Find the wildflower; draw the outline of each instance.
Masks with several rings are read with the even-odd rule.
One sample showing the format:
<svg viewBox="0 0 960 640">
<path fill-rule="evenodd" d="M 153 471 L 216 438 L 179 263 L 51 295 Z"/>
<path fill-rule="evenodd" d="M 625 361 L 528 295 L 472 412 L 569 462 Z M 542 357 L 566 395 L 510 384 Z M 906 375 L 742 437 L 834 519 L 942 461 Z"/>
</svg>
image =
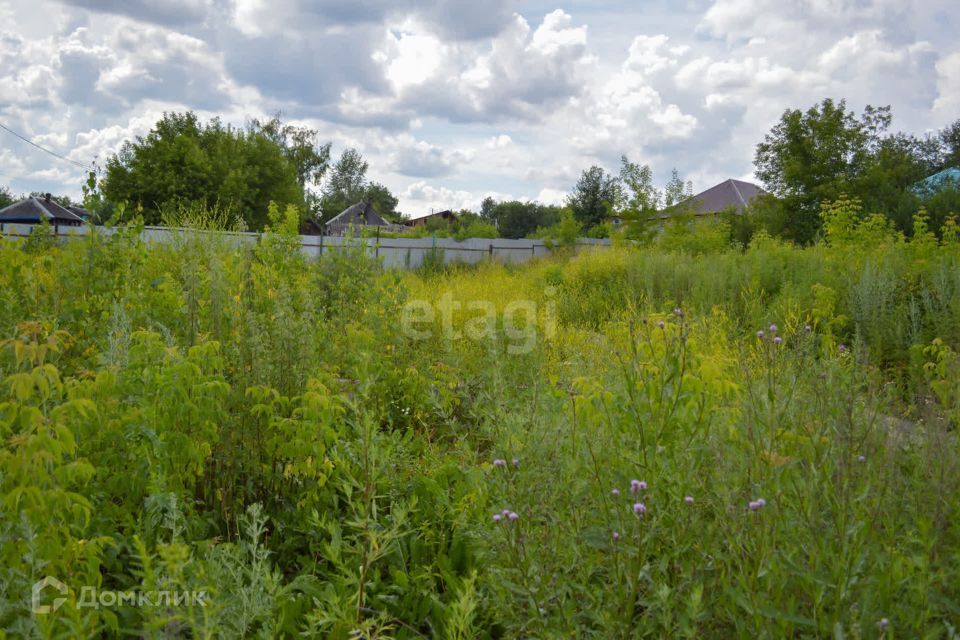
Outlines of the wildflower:
<svg viewBox="0 0 960 640">
<path fill-rule="evenodd" d="M 647 509 L 644 503 L 638 502 L 633 505 L 633 509 L 634 513 L 638 515 L 642 515 L 646 513 Z"/>
<path fill-rule="evenodd" d="M 762 498 L 758 498 L 756 501 L 759 507 L 761 507 L 761 508 L 766 506 L 766 501 Z"/>
<path fill-rule="evenodd" d="M 773 334 L 777 332 L 778 328 L 776 324 L 771 324 L 769 328 L 770 333 Z"/>
<path fill-rule="evenodd" d="M 516 512 L 510 511 L 507 517 L 511 522 L 517 520 L 519 516 Z"/>
<path fill-rule="evenodd" d="M 639 492 L 647 489 L 647 484 L 645 481 L 635 480 L 631 480 L 631 492 L 635 494 Z"/>
<path fill-rule="evenodd" d="M 514 467 L 515 468 L 519 468 L 520 464 L 520 462 L 519 458 L 513 458 L 512 460 L 512 464 Z"/>
<path fill-rule="evenodd" d="M 661 320 L 657 322 L 657 326 L 661 329 L 664 329 L 665 327 L 665 322 Z"/>
<path fill-rule="evenodd" d="M 760 507 L 759 503 L 755 501 L 750 501 L 748 504 L 748 508 L 752 511 L 757 511 Z"/>
<path fill-rule="evenodd" d="M 780 336 L 776 336 L 775 338 L 774 336 L 773 342 L 778 345 L 782 343 L 782 339 Z"/>
<path fill-rule="evenodd" d="M 762 330 L 758 330 L 756 333 L 757 338 L 762 339 L 764 338 L 765 334 L 766 333 Z"/>
<path fill-rule="evenodd" d="M 687 505 L 691 505 L 694 503 L 694 499 L 692 496 L 688 495 L 684 497 L 684 501 Z"/>
<path fill-rule="evenodd" d="M 805 332 L 809 333 L 812 329 L 811 325 L 807 324 L 809 325 L 805 325 L 804 329 L 804 333 Z"/>
<path fill-rule="evenodd" d="M 492 464 L 496 467 L 505 467 L 506 465 L 506 461 L 502 459 L 494 459 Z"/>
<path fill-rule="evenodd" d="M 510 513 L 511 513 L 509 509 L 503 509 L 501 513 L 503 517 L 508 517 Z"/>
<path fill-rule="evenodd" d="M 884 617 L 879 621 L 878 625 L 882 631 L 886 630 L 889 625 L 889 621 L 888 619 Z"/>
<path fill-rule="evenodd" d="M 613 488 L 611 491 L 612 496 L 617 497 L 620 495 L 620 492 L 618 488 Z"/>
<path fill-rule="evenodd" d="M 847 347 L 843 344 L 840 344 L 838 348 L 838 349 L 840 353 L 844 353 L 847 351 Z"/>
<path fill-rule="evenodd" d="M 619 541 L 620 537 L 620 535 L 618 532 L 614 531 L 612 534 L 612 538 L 614 542 L 615 542 Z"/>
<path fill-rule="evenodd" d="M 497 513 L 492 516 L 493 522 L 497 523 L 501 522 L 502 518 L 502 514 Z"/>
<path fill-rule="evenodd" d="M 866 461 L 866 457 L 863 455 L 859 455 L 858 458 L 858 462 L 863 463 Z"/>
<path fill-rule="evenodd" d="M 674 315 L 678 317 L 682 317 L 683 314 L 681 309 L 678 307 L 673 310 Z"/>
</svg>

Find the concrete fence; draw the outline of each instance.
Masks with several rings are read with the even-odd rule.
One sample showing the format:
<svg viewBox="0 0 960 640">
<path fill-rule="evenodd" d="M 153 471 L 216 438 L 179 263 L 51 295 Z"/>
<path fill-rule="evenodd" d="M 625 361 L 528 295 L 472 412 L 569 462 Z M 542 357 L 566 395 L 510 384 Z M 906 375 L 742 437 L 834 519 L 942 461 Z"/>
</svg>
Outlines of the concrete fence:
<svg viewBox="0 0 960 640">
<path fill-rule="evenodd" d="M 417 268 L 423 264 L 427 256 L 433 253 L 445 263 L 459 262 L 473 264 L 488 260 L 510 263 L 521 263 L 536 257 L 544 257 L 552 252 L 544 240 L 472 238 L 461 241 L 448 238 L 348 238 L 337 236 L 299 236 L 301 248 L 305 255 L 318 258 L 347 246 L 365 246 L 367 253 L 382 260 L 386 268 Z M 239 232 L 215 232 L 181 228 L 145 227 L 141 235 L 143 241 L 166 243 L 196 235 L 210 235 L 229 240 L 239 246 L 256 244 L 260 239 L 261 233 Z M 0 233 L 7 239 L 25 238 L 30 235 L 34 225 L 20 224 L 0 224 Z M 89 234 L 91 226 L 71 227 L 52 227 L 51 231 L 61 242 Z M 610 239 L 577 239 L 575 250 L 593 246 L 610 246 Z M 112 234 L 115 230 L 105 227 L 96 227 L 99 233 Z"/>
</svg>

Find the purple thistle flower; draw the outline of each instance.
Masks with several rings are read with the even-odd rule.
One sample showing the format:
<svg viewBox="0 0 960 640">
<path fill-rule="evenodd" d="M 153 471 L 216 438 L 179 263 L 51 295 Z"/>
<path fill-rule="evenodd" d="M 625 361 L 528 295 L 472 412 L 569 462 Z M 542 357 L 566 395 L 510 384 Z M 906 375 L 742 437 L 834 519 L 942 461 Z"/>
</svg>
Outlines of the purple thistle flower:
<svg viewBox="0 0 960 640">
<path fill-rule="evenodd" d="M 517 520 L 519 516 L 516 512 L 511 511 L 508 515 L 508 519 L 512 522 Z"/>
<path fill-rule="evenodd" d="M 664 329 L 665 327 L 665 322 L 661 320 L 657 322 L 657 326 L 661 329 Z"/>
<path fill-rule="evenodd" d="M 762 339 L 764 338 L 765 334 L 766 333 L 762 330 L 758 330 L 756 333 L 757 338 Z"/>
<path fill-rule="evenodd" d="M 762 498 L 757 498 L 756 502 L 760 508 L 761 506 L 761 508 L 766 506 L 766 501 Z"/>
<path fill-rule="evenodd" d="M 506 461 L 502 459 L 494 459 L 492 464 L 496 467 L 505 467 L 506 465 Z"/>
<path fill-rule="evenodd" d="M 502 518 L 502 514 L 497 513 L 492 516 L 493 522 L 497 523 L 501 522 Z"/>
<path fill-rule="evenodd" d="M 773 340 L 774 344 L 778 344 L 778 345 L 782 343 L 782 339 L 780 336 L 776 336 Z"/>
<path fill-rule="evenodd" d="M 647 509 L 644 503 L 638 502 L 633 505 L 633 509 L 634 513 L 638 515 L 642 515 L 646 513 Z"/>
<path fill-rule="evenodd" d="M 694 499 L 692 496 L 688 495 L 684 497 L 684 502 L 688 505 L 690 505 L 694 504 Z"/>
<path fill-rule="evenodd" d="M 882 631 L 886 630 L 889 625 L 889 620 L 885 617 L 879 621 L 878 625 Z"/>
<path fill-rule="evenodd" d="M 614 542 L 615 542 L 619 541 L 620 537 L 620 535 L 618 532 L 614 531 L 612 534 L 612 538 Z"/>
<path fill-rule="evenodd" d="M 776 324 L 771 324 L 769 328 L 770 333 L 772 334 L 777 332 L 778 328 Z"/>
<path fill-rule="evenodd" d="M 519 468 L 520 464 L 520 459 L 518 458 L 513 458 L 512 461 L 514 468 Z"/>
<path fill-rule="evenodd" d="M 759 503 L 755 501 L 750 501 L 748 504 L 748 508 L 752 511 L 757 511 L 760 507 Z"/>
<path fill-rule="evenodd" d="M 843 344 L 840 344 L 838 348 L 839 352 L 842 353 L 846 352 L 847 351 L 847 347 Z"/>
<path fill-rule="evenodd" d="M 631 492 L 635 494 L 639 492 L 647 489 L 647 484 L 645 481 L 635 480 L 631 480 Z"/>
<path fill-rule="evenodd" d="M 858 461 L 861 463 L 863 463 L 866 461 L 866 457 L 863 455 L 859 455 L 858 457 Z"/>
<path fill-rule="evenodd" d="M 508 517 L 510 513 L 511 513 L 509 509 L 503 509 L 501 513 L 503 517 Z"/>
<path fill-rule="evenodd" d="M 618 488 L 614 488 L 611 490 L 611 494 L 615 497 L 617 497 L 620 495 L 620 491 Z"/>
</svg>

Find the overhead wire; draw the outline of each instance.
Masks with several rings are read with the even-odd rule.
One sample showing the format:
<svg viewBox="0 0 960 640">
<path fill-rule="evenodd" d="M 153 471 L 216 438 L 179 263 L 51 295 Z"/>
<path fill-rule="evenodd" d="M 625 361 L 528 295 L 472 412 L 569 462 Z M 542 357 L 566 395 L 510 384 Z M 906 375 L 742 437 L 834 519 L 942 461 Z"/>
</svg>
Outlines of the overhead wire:
<svg viewBox="0 0 960 640">
<path fill-rule="evenodd" d="M 73 160 L 40 145 L 36 143 L 3 124 L 4 123 L 0 123 L 0 128 L 8 132 L 21 140 L 34 147 L 57 158 L 89 171 L 96 171 L 95 167 Z"/>
</svg>

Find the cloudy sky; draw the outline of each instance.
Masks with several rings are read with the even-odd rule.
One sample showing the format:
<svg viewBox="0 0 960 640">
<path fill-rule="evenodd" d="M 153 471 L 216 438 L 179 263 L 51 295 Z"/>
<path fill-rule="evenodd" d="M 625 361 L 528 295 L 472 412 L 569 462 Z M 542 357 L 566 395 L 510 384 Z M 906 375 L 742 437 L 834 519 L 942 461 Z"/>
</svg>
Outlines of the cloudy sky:
<svg viewBox="0 0 960 640">
<path fill-rule="evenodd" d="M 894 127 L 920 134 L 960 118 L 960 14 L 949 0 L 567 0 L 514 2 L 503 0 L 0 0 L 0 123 L 79 163 L 101 162 L 129 138 L 146 133 L 164 111 L 191 109 L 238 124 L 279 111 L 289 120 L 318 129 L 338 152 L 349 145 L 359 148 L 370 163 L 370 177 L 386 184 L 402 199 L 400 209 L 416 217 L 434 208 L 476 207 L 485 195 L 557 202 L 572 187 L 582 169 L 594 163 L 616 171 L 621 153 L 653 167 L 656 181 L 664 184 L 674 167 L 699 190 L 728 177 L 751 179 L 753 148 L 786 108 L 807 107 L 825 97 L 845 98 L 859 112 L 865 104 L 893 105 Z M 0 130 L 0 183 L 17 192 L 36 190 L 79 195 L 84 170 L 42 153 Z"/>
</svg>

